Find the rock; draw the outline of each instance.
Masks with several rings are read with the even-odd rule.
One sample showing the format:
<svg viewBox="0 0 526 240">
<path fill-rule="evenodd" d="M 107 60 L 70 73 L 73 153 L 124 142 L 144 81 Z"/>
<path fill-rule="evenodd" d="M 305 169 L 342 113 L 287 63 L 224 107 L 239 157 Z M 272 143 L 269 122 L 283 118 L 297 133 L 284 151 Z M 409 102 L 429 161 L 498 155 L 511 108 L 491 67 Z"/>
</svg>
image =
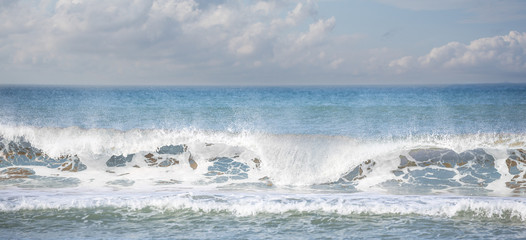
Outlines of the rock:
<svg viewBox="0 0 526 240">
<path fill-rule="evenodd" d="M 170 180 L 161 180 L 154 182 L 158 185 L 165 185 L 178 184 L 182 183 L 181 181 L 173 179 L 168 179 Z"/>
<path fill-rule="evenodd" d="M 147 158 L 145 160 L 149 167 L 150 166 L 155 166 L 157 164 L 157 160 L 152 153 L 149 153 L 143 157 Z"/>
<path fill-rule="evenodd" d="M 163 146 L 157 150 L 157 153 L 162 154 L 167 154 L 178 155 L 183 153 L 187 151 L 187 146 L 183 144 L 184 145 L 178 145 L 174 146 L 174 145 Z"/>
<path fill-rule="evenodd" d="M 12 141 L 7 144 L 7 146 L 2 143 L 0 146 L 0 167 L 19 166 L 45 166 L 49 168 L 57 168 L 64 164 L 68 160 L 64 158 L 51 158 L 44 153 L 39 149 L 31 146 L 31 144 L 22 139 L 16 141 Z"/>
<path fill-rule="evenodd" d="M 352 181 L 359 180 L 364 178 L 372 171 L 372 167 L 376 165 L 376 162 L 373 161 L 369 159 L 357 166 L 352 170 L 344 176 L 343 175 L 342 180 L 347 181 Z"/>
<path fill-rule="evenodd" d="M 517 166 L 518 166 L 517 162 L 514 160 L 508 158 L 507 160 L 506 158 L 506 164 L 508 168 L 509 173 L 512 174 L 519 174 L 520 172 L 520 171 Z"/>
<path fill-rule="evenodd" d="M 198 165 L 191 158 L 191 154 L 187 155 L 188 149 L 187 145 L 181 144 L 183 145 L 173 145 L 163 146 L 158 149 L 155 153 L 149 153 L 144 155 L 146 163 L 150 166 L 163 167 L 167 167 L 178 164 L 180 163 L 180 159 L 188 156 L 189 158 L 190 166 L 195 169 Z M 137 164 L 133 167 L 139 167 Z M 165 156 L 170 155 L 172 156 Z"/>
<path fill-rule="evenodd" d="M 256 158 L 255 158 L 251 160 L 255 163 L 256 168 L 258 168 L 259 170 L 261 162 L 260 159 Z"/>
<path fill-rule="evenodd" d="M 106 163 L 107 166 L 110 167 L 125 167 L 127 162 L 131 162 L 134 156 L 134 154 L 130 154 L 125 157 L 122 155 L 118 155 L 120 156 L 113 155 Z"/>
<path fill-rule="evenodd" d="M 525 193 L 526 191 L 526 177 L 526 173 L 521 177 L 522 173 L 526 172 L 526 151 L 523 149 L 509 149 L 508 152 L 509 156 L 506 160 L 506 164 L 508 168 L 509 173 L 515 176 L 508 182 L 506 182 L 506 186 L 511 189 L 513 189 L 513 193 Z"/>
<path fill-rule="evenodd" d="M 195 170 L 198 166 L 196 162 L 194 160 L 190 154 L 190 156 L 188 160 L 189 163 L 191 168 Z"/>
<path fill-rule="evenodd" d="M 260 178 L 257 180 L 265 182 L 266 186 L 271 187 L 274 185 L 268 176 L 267 176 Z"/>
<path fill-rule="evenodd" d="M 145 155 L 145 161 L 148 165 L 148 166 L 167 167 L 174 165 L 179 164 L 179 160 L 176 159 L 172 157 L 168 157 L 167 160 L 160 156 L 157 156 L 151 153 L 147 153 L 149 154 Z M 134 165 L 134 167 L 139 168 L 139 166 L 138 165 Z"/>
<path fill-rule="evenodd" d="M 163 167 L 167 167 L 172 165 L 179 164 L 179 161 L 174 158 L 168 158 L 168 159 L 161 162 L 156 166 Z"/>
<path fill-rule="evenodd" d="M 107 185 L 119 186 L 126 187 L 132 186 L 135 182 L 135 181 L 127 179 L 117 179 L 119 180 L 115 180 L 106 182 Z"/>
<path fill-rule="evenodd" d="M 406 156 L 401 155 L 399 156 L 400 160 L 400 166 L 399 164 L 398 169 L 402 169 L 408 167 L 413 167 L 417 166 L 415 162 L 414 161 L 410 161 Z"/>
<path fill-rule="evenodd" d="M 427 149 L 414 149 L 409 152 L 409 154 L 416 162 L 417 166 L 425 166 L 436 165 L 446 167 L 454 167 L 460 162 L 460 158 L 458 154 L 454 151 L 449 149 L 439 148 L 431 148 Z"/>
<path fill-rule="evenodd" d="M 415 149 L 410 151 L 409 155 L 415 160 L 414 164 L 421 167 L 420 169 L 406 169 L 409 164 L 410 160 L 404 156 L 400 156 L 401 162 L 397 170 L 392 172 L 398 177 L 423 186 L 429 186 L 435 188 L 443 188 L 459 186 L 467 184 L 469 185 L 486 186 L 490 183 L 500 178 L 500 174 L 495 167 L 494 158 L 482 149 L 477 149 L 465 151 L 459 154 L 452 150 L 441 148 L 431 148 L 427 149 Z M 458 172 L 463 176 L 459 179 L 454 179 Z M 438 169 L 434 166 L 443 167 Z M 454 167 L 456 170 L 449 169 Z"/>
<path fill-rule="evenodd" d="M 62 156 L 59 158 L 66 159 L 66 160 L 58 169 L 62 171 L 76 172 L 86 170 L 87 168 L 87 166 L 81 162 L 77 155 L 72 156 L 66 155 L 67 156 Z"/>
<path fill-rule="evenodd" d="M 12 167 L 10 168 L 5 169 L 1 171 L 0 172 L 0 180 L 4 179 L 28 178 L 30 176 L 34 175 L 35 173 L 32 169 L 26 168 L 16 167 Z"/>
</svg>

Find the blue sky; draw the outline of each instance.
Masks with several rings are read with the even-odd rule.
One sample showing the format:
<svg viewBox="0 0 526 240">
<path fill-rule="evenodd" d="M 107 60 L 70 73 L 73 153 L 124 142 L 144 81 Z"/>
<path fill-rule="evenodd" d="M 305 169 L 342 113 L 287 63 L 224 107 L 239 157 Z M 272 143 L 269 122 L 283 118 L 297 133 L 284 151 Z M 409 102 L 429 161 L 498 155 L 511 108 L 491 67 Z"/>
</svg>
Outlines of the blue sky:
<svg viewBox="0 0 526 240">
<path fill-rule="evenodd" d="M 219 1 L 189 0 L 5 0 L 0 3 L 0 84 L 132 85 L 263 85 L 446 84 L 526 82 L 526 0 L 375 0 L 263 1 L 231 0 Z"/>
</svg>

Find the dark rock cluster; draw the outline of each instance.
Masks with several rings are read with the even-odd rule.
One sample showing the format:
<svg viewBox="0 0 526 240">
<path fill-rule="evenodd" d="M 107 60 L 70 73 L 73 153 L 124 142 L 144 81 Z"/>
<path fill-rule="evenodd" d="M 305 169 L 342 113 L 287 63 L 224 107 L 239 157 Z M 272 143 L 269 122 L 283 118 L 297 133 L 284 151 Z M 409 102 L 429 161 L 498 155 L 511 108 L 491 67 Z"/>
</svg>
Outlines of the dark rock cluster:
<svg viewBox="0 0 526 240">
<path fill-rule="evenodd" d="M 0 167 L 21 166 L 45 166 L 49 168 L 56 168 L 62 171 L 66 171 L 75 172 L 87 169 L 87 166 L 81 162 L 78 156 L 74 155 L 67 155 L 56 158 L 52 158 L 47 155 L 41 150 L 32 146 L 29 142 L 23 140 L 17 141 L 11 141 L 6 144 L 1 140 L 5 140 L 0 138 Z"/>
<path fill-rule="evenodd" d="M 508 168 L 509 173 L 513 175 L 513 177 L 510 181 L 506 182 L 506 186 L 512 189 L 516 193 L 522 193 L 526 192 L 526 150 L 522 149 L 513 149 L 508 151 L 509 156 L 506 160 L 506 164 Z"/>
<path fill-rule="evenodd" d="M 186 145 L 183 144 L 179 145 L 169 145 L 160 147 L 156 151 L 145 154 L 143 160 L 148 166 L 153 167 L 167 167 L 180 164 L 183 161 L 187 161 L 189 165 L 192 169 L 196 169 L 198 165 L 193 158 Z M 136 154 L 130 154 L 125 156 L 123 155 L 115 155 L 110 158 L 105 164 L 109 167 L 123 167 L 132 161 Z M 184 155 L 184 153 L 189 153 L 188 155 Z M 134 167 L 139 167 L 138 165 L 134 165 Z"/>
</svg>

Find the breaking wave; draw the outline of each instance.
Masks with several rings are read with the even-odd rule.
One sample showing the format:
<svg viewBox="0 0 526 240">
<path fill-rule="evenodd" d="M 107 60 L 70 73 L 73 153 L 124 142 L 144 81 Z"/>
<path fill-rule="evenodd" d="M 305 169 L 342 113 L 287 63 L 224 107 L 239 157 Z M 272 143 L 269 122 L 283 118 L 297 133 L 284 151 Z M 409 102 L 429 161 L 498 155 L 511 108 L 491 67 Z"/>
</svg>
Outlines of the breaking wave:
<svg viewBox="0 0 526 240">
<path fill-rule="evenodd" d="M 84 129 L 76 127 L 60 128 L 45 128 L 1 125 L 0 133 L 0 186 L 29 188 L 40 187 L 70 187 L 74 186 L 141 189 L 142 188 L 174 186 L 231 186 L 247 186 L 255 188 L 290 188 L 305 187 L 318 189 L 322 191 L 355 192 L 373 192 L 403 194 L 426 194 L 449 193 L 464 195 L 496 195 L 507 196 L 524 195 L 526 191 L 526 134 L 494 134 L 436 135 L 409 136 L 401 138 L 362 139 L 340 136 L 310 135 L 282 135 L 248 131 L 234 132 L 207 131 L 196 129 L 169 130 L 165 129 L 136 129 L 125 131 L 109 129 Z"/>
</svg>

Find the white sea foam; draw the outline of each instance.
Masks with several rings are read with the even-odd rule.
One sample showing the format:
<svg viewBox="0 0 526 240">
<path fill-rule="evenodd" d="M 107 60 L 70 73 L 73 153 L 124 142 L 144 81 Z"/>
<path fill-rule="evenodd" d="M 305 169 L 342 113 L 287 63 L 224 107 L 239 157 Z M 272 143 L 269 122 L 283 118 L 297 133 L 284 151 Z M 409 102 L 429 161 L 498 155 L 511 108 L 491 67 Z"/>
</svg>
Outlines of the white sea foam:
<svg viewBox="0 0 526 240">
<path fill-rule="evenodd" d="M 38 192 L 33 191 L 24 193 L 3 192 L 0 204 L 0 211 L 43 210 L 58 210 L 103 208 L 118 208 L 135 211 L 147 208 L 154 209 L 161 212 L 187 210 L 206 213 L 221 212 L 226 212 L 241 216 L 247 216 L 261 214 L 282 214 L 287 212 L 320 213 L 342 215 L 415 215 L 439 217 L 455 217 L 490 218 L 520 221 L 526 221 L 526 199 L 522 198 L 467 197 L 451 196 L 406 196 L 367 194 L 362 193 L 350 194 L 299 194 L 228 192 L 209 192 L 195 191 L 189 192 L 181 191 L 171 192 L 123 193 L 73 194 L 69 192 Z"/>
</svg>

